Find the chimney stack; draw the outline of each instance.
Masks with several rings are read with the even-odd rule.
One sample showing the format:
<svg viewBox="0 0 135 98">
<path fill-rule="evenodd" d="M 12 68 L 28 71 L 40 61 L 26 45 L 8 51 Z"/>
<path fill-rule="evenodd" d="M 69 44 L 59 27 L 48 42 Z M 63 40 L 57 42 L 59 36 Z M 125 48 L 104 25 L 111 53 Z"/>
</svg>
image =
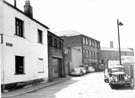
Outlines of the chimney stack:
<svg viewBox="0 0 135 98">
<path fill-rule="evenodd" d="M 114 48 L 113 45 L 113 41 L 110 41 L 110 48 Z"/>
<path fill-rule="evenodd" d="M 26 0 L 25 3 L 24 7 L 24 11 L 25 15 L 29 16 L 27 17 L 33 18 L 33 10 L 31 5 L 30 4 L 30 0 Z"/>
</svg>

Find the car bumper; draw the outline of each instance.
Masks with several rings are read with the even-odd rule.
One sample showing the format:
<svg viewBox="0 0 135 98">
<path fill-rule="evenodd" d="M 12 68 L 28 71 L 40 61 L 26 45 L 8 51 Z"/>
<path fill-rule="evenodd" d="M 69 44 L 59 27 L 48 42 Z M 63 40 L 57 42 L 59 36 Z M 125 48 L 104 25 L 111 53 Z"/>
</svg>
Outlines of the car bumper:
<svg viewBox="0 0 135 98">
<path fill-rule="evenodd" d="M 131 84 L 133 82 L 129 81 L 120 81 L 116 82 L 109 82 L 112 84 L 124 85 L 125 84 Z"/>
</svg>

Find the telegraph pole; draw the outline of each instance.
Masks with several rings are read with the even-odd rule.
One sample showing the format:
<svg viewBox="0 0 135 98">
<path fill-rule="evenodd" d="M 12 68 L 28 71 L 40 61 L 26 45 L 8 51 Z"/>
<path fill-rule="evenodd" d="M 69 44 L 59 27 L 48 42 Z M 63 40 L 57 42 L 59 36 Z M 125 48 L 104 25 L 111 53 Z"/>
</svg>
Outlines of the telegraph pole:
<svg viewBox="0 0 135 98">
<path fill-rule="evenodd" d="M 120 22 L 119 21 L 117 18 L 117 23 L 118 35 L 118 40 L 119 52 L 119 56 L 120 66 L 121 64 L 121 53 L 120 40 L 120 35 L 119 30 L 119 26 L 122 26 L 124 24 Z"/>
</svg>

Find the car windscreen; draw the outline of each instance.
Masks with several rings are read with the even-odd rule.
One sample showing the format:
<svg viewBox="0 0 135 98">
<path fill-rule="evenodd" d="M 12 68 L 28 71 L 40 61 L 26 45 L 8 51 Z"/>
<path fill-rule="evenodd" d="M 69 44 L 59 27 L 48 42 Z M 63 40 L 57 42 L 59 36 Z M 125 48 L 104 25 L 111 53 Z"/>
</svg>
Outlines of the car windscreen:
<svg viewBox="0 0 135 98">
<path fill-rule="evenodd" d="M 125 72 L 125 69 L 123 68 L 113 68 L 112 67 L 111 72 Z"/>
</svg>

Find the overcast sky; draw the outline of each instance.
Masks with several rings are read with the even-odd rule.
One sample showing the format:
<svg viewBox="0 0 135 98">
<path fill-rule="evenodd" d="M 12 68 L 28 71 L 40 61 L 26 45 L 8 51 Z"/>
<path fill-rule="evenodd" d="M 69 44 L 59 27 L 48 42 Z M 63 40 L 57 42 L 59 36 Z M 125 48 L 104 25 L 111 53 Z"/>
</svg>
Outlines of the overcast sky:
<svg viewBox="0 0 135 98">
<path fill-rule="evenodd" d="M 121 47 L 124 48 L 131 48 L 135 47 L 135 33 L 135 0 L 29 0 L 31 1 L 31 5 L 33 8 L 33 15 L 35 19 L 48 26 L 52 32 L 55 32 L 67 30 L 74 30 L 88 36 L 98 40 L 101 42 L 101 47 L 109 47 L 110 40 L 114 42 L 114 47 L 117 48 L 118 46 L 117 19 L 119 19 L 124 25 L 120 27 Z M 17 7 L 22 10 L 24 5 L 25 0 L 17 0 Z M 5 0 L 13 4 L 14 0 Z"/>
</svg>

